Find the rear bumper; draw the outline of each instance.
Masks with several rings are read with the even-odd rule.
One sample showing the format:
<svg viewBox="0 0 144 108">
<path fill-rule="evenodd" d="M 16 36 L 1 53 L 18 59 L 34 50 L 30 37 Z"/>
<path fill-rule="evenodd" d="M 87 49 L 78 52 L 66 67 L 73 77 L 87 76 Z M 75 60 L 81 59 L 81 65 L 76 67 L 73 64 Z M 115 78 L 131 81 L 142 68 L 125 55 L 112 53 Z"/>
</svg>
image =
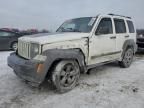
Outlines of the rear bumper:
<svg viewBox="0 0 144 108">
<path fill-rule="evenodd" d="M 138 45 L 136 43 L 135 45 L 134 52 L 136 53 L 138 49 Z"/>
<path fill-rule="evenodd" d="M 31 60 L 27 60 L 23 58 L 20 57 L 14 53 L 13 53 L 8 57 L 7 62 L 9 67 L 10 66 L 14 71 L 17 76 L 24 80 L 29 82 L 32 86 L 39 86 L 42 82 L 44 79 L 43 75 L 39 73 L 37 73 L 37 67 L 39 63 L 38 62 L 38 61 Z"/>
</svg>

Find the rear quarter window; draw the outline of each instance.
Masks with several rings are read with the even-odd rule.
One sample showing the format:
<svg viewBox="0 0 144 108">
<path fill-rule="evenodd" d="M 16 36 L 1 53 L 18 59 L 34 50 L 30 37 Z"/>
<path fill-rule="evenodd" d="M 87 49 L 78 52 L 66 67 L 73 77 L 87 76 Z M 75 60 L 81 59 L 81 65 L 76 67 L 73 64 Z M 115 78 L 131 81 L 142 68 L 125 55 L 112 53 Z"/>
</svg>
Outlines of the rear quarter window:
<svg viewBox="0 0 144 108">
<path fill-rule="evenodd" d="M 126 33 L 126 28 L 125 23 L 123 19 L 114 19 L 115 27 L 116 33 Z"/>
<path fill-rule="evenodd" d="M 128 21 L 127 19 L 127 22 L 130 34 L 131 33 L 135 33 L 135 31 L 134 26 L 132 21 Z"/>
</svg>

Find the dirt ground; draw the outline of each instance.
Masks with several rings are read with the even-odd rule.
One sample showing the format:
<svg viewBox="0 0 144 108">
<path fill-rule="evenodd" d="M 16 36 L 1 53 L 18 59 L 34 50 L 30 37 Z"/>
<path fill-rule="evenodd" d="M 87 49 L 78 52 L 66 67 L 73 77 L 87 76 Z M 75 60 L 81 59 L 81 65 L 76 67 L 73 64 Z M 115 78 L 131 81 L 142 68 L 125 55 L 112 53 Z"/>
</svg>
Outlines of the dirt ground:
<svg viewBox="0 0 144 108">
<path fill-rule="evenodd" d="M 141 54 L 137 55 L 131 67 L 126 69 L 123 69 L 118 66 L 117 63 L 114 63 L 98 67 L 92 70 L 91 69 L 90 75 L 82 74 L 81 77 L 79 84 L 76 88 L 69 92 L 64 94 L 60 94 L 56 93 L 51 85 L 47 83 L 45 83 L 41 89 L 35 88 L 33 88 L 29 86 L 22 81 L 14 74 L 12 69 L 7 66 L 7 56 L 8 56 L 10 52 L 0 52 L 0 108 L 144 108 L 144 56 Z"/>
</svg>

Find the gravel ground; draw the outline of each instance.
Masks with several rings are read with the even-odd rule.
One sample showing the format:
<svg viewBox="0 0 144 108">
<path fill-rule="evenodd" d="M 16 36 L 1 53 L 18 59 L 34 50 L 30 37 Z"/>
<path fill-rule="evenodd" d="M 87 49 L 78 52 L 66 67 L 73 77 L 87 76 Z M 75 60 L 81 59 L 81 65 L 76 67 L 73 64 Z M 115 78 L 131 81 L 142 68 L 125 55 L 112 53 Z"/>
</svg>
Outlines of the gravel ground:
<svg viewBox="0 0 144 108">
<path fill-rule="evenodd" d="M 41 89 L 35 88 L 33 88 L 29 86 L 22 81 L 14 74 L 12 69 L 7 66 L 7 64 L 6 59 L 10 52 L 0 52 L 0 108 L 144 108 L 144 59 L 143 55 L 141 55 L 135 58 L 135 60 L 130 68 L 126 69 L 119 68 L 119 66 L 115 63 L 98 67 L 92 70 L 91 69 L 90 75 L 81 75 L 80 83 L 79 84 L 76 88 L 69 92 L 64 94 L 58 94 L 56 93 L 51 85 L 47 83 L 44 84 Z"/>
</svg>

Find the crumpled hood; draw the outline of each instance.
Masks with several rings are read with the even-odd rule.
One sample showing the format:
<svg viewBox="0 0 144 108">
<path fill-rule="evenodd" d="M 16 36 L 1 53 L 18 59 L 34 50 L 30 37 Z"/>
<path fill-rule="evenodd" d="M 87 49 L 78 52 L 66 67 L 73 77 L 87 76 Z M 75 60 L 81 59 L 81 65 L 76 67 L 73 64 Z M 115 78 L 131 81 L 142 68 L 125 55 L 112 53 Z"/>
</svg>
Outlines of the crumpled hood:
<svg viewBox="0 0 144 108">
<path fill-rule="evenodd" d="M 89 35 L 89 33 L 81 33 L 71 32 L 67 33 L 66 32 L 62 33 L 47 33 L 32 35 L 26 36 L 19 38 L 19 40 L 26 41 L 26 42 L 30 42 L 42 44 L 52 43 L 56 42 L 60 42 L 65 41 L 78 39 L 86 37 L 90 36 Z"/>
</svg>

